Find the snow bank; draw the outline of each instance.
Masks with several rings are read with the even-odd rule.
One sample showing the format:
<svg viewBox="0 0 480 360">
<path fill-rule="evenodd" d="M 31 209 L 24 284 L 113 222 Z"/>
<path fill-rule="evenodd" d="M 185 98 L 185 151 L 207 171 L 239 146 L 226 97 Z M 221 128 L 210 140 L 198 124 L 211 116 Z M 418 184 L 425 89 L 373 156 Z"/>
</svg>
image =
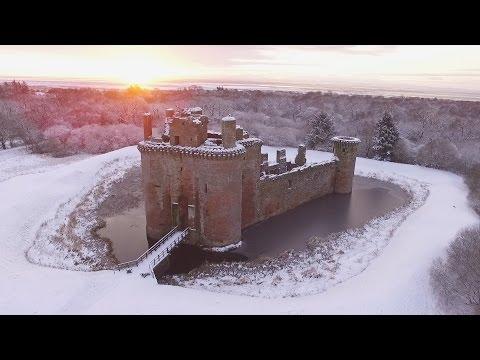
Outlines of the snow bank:
<svg viewBox="0 0 480 360">
<path fill-rule="evenodd" d="M 96 239 L 91 234 L 97 224 L 95 211 L 108 194 L 108 190 L 114 183 L 122 178 L 127 170 L 138 163 L 138 156 L 127 156 L 122 158 L 116 158 L 106 161 L 103 166 L 93 177 L 93 188 L 85 187 L 75 196 L 59 206 L 55 215 L 43 223 L 37 233 L 33 243 L 26 253 L 28 260 L 34 263 L 42 265 L 67 269 L 89 271 L 96 262 L 92 260 L 99 254 L 98 250 L 94 252 Z M 70 238 L 59 236 L 59 230 L 71 226 L 70 213 L 82 211 L 82 215 L 75 219 Z M 106 254 L 109 250 L 105 244 L 98 244 L 102 246 L 101 253 Z M 80 247 L 74 242 L 74 238 L 78 239 L 85 244 Z"/>
<path fill-rule="evenodd" d="M 437 313 L 428 283 L 428 273 L 432 260 L 444 251 L 459 229 L 477 222 L 477 218 L 469 207 L 467 199 L 468 191 L 461 178 L 451 173 L 414 166 L 357 159 L 357 173 L 406 180 L 411 184 L 425 184 L 429 192 L 426 201 L 395 230 L 391 239 L 358 275 L 348 278 L 348 274 L 356 272 L 367 263 L 368 258 L 356 265 L 354 252 L 342 260 L 353 268 L 346 267 L 344 280 L 322 292 L 312 295 L 272 299 L 223 294 L 200 290 L 158 285 L 150 278 L 141 278 L 138 274 L 114 273 L 110 271 L 83 272 L 59 269 L 31 264 L 24 254 L 32 245 L 43 222 L 52 223 L 61 219 L 61 204 L 69 208 L 97 184 L 104 168 L 117 158 L 120 169 L 124 162 L 138 161 L 139 153 L 135 147 L 129 147 L 106 154 L 73 161 L 66 158 L 62 166 L 36 165 L 30 156 L 17 156 L 18 174 L 10 164 L 9 173 L 0 184 L 0 192 L 3 197 L 0 207 L 0 250 L 0 313 L 7 314 L 36 313 L 59 314 L 124 314 L 180 314 L 184 313 L 209 314 L 246 313 L 250 314 L 351 313 L 383 314 L 422 313 Z M 307 161 L 326 159 L 330 154 L 307 151 Z M 287 148 L 287 158 L 293 159 L 297 150 Z M 381 226 L 373 226 L 371 232 L 382 231 Z M 270 153 L 274 156 L 275 148 L 265 147 Z M 6 154 L 1 160 L 13 163 Z M 22 161 L 31 162 L 27 167 Z"/>
</svg>

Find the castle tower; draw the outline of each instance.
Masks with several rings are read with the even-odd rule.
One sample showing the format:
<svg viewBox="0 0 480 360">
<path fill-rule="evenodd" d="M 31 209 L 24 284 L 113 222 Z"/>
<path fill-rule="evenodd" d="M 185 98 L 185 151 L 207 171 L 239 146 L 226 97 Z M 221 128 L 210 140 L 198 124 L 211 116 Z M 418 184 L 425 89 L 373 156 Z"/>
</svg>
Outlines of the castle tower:
<svg viewBox="0 0 480 360">
<path fill-rule="evenodd" d="M 181 229 L 189 227 L 189 243 L 208 247 L 224 246 L 239 242 L 241 238 L 242 214 L 242 196 L 243 182 L 253 183 L 251 187 L 255 185 L 254 180 L 260 173 L 255 168 L 254 158 L 251 162 L 251 172 L 257 173 L 255 177 L 244 172 L 244 166 L 247 161 L 247 147 L 253 154 L 260 151 L 260 146 L 253 146 L 260 142 L 251 139 L 239 140 L 248 142 L 245 146 L 237 146 L 235 118 L 227 118 L 223 127 L 223 137 L 225 144 L 216 144 L 213 137 L 208 142 L 208 117 L 202 114 L 202 108 L 191 108 L 177 111 L 165 110 L 168 121 L 168 135 L 161 139 L 152 139 L 151 133 L 138 146 L 141 156 L 146 216 L 146 229 L 148 242 L 151 246 L 176 225 Z M 145 121 L 145 134 L 149 133 L 149 122 Z"/>
<path fill-rule="evenodd" d="M 230 148 L 235 147 L 236 143 L 236 120 L 235 118 L 231 116 L 227 116 L 222 119 L 222 125 L 221 129 L 222 135 L 222 139 L 223 147 L 226 148 Z"/>
<path fill-rule="evenodd" d="M 358 138 L 343 136 L 332 137 L 334 154 L 338 159 L 335 176 L 334 193 L 347 194 L 351 193 L 356 159 L 358 148 L 360 141 Z"/>
<path fill-rule="evenodd" d="M 238 243 L 241 239 L 242 211 L 242 170 L 245 154 L 245 149 L 238 150 L 226 149 L 217 153 L 206 153 L 204 157 L 197 159 L 198 188 L 198 221 L 199 243 L 206 247 L 219 247 Z"/>
<path fill-rule="evenodd" d="M 257 207 L 256 209 L 258 191 L 257 186 L 258 180 L 260 177 L 262 162 L 262 156 L 261 152 L 262 140 L 249 138 L 237 142 L 241 145 L 245 147 L 246 153 L 243 160 L 242 179 L 242 228 L 255 223 L 257 215 Z"/>
</svg>

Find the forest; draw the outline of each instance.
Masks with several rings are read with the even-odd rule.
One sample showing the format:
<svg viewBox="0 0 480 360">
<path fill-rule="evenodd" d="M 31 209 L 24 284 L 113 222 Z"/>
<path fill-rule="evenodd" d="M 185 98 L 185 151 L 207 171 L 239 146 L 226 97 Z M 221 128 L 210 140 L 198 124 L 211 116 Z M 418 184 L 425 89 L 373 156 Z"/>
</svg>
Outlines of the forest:
<svg viewBox="0 0 480 360">
<path fill-rule="evenodd" d="M 201 106 L 210 120 L 209 127 L 218 131 L 221 118 L 229 114 L 237 118 L 237 123 L 245 128 L 253 136 L 260 137 L 267 145 L 294 146 L 304 142 L 311 149 L 330 150 L 330 136 L 336 134 L 360 137 L 362 141 L 359 156 L 383 160 L 422 165 L 471 175 L 479 173 L 480 151 L 480 102 L 410 97 L 389 97 L 362 95 L 347 95 L 328 92 L 294 92 L 226 89 L 221 86 L 212 91 L 196 86 L 172 90 L 145 89 L 138 86 L 131 86 L 125 89 L 61 88 L 34 88 L 23 82 L 13 81 L 0 84 L 0 150 L 23 143 L 33 152 L 64 156 L 80 152 L 101 153 L 137 143 L 142 137 L 142 115 L 146 112 L 152 112 L 157 133 L 163 129 L 165 108 Z M 471 181 L 471 186 L 480 187 L 480 181 Z"/>
</svg>

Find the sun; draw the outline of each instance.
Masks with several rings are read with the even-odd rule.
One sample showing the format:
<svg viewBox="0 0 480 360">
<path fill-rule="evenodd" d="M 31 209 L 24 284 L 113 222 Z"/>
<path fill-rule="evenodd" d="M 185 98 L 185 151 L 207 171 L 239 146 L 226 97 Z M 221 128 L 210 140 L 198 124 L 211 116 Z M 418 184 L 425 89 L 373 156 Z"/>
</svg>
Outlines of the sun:
<svg viewBox="0 0 480 360">
<path fill-rule="evenodd" d="M 147 87 L 151 87 L 154 84 L 155 80 L 150 74 L 144 73 L 128 73 L 130 74 L 125 74 L 123 77 L 122 82 L 129 86 L 133 86 L 135 85 L 139 86 L 143 88 Z"/>
<path fill-rule="evenodd" d="M 114 70 L 116 75 L 116 80 L 123 84 L 128 86 L 132 85 L 136 85 L 147 88 L 152 87 L 159 82 L 167 80 L 175 73 L 173 65 L 161 60 L 150 58 L 146 56 L 129 56 L 131 57 L 126 57 L 118 61 Z"/>
</svg>

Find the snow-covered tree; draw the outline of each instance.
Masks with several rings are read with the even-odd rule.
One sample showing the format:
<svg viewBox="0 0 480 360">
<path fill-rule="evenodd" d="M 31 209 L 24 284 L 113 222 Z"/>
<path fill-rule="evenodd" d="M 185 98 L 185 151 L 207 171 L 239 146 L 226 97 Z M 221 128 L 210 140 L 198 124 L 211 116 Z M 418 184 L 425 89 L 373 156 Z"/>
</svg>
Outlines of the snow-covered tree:
<svg viewBox="0 0 480 360">
<path fill-rule="evenodd" d="M 431 270 L 431 284 L 434 291 L 437 294 L 440 305 L 446 310 L 455 313 L 467 313 L 480 314 L 480 292 L 479 288 L 480 280 L 480 226 L 477 225 L 461 231 L 447 249 L 445 257 L 441 257 L 434 260 Z"/>
<path fill-rule="evenodd" d="M 421 165 L 436 168 L 453 170 L 457 170 L 461 167 L 460 154 L 455 144 L 444 138 L 438 138 L 430 141 L 420 148 L 417 155 L 417 162 Z"/>
<path fill-rule="evenodd" d="M 403 137 L 400 137 L 393 149 L 392 161 L 402 163 L 411 164 L 415 163 L 415 159 L 417 155 L 418 150 L 414 143 L 408 139 Z"/>
<path fill-rule="evenodd" d="M 399 139 L 399 133 L 393 121 L 391 114 L 385 112 L 381 120 L 377 123 L 375 133 L 374 144 L 373 149 L 375 153 L 375 158 L 379 160 L 387 161 L 391 161 L 393 156 L 393 150 L 396 144 Z"/>
<path fill-rule="evenodd" d="M 310 122 L 310 130 L 306 137 L 305 142 L 307 147 L 311 149 L 327 150 L 330 146 L 330 139 L 334 136 L 335 132 L 334 124 L 329 116 L 324 112 L 319 113 L 321 114 L 314 114 Z"/>
</svg>

